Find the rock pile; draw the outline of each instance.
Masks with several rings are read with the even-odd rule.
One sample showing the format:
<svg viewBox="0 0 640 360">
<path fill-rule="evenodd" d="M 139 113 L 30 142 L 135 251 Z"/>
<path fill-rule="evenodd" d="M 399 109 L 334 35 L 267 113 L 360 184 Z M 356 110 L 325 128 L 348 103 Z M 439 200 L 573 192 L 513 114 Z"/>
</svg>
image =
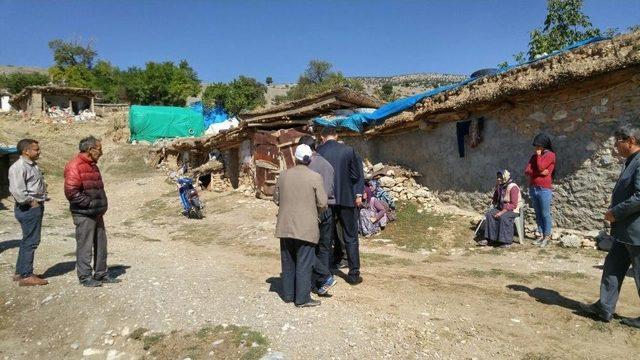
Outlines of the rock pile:
<svg viewBox="0 0 640 360">
<path fill-rule="evenodd" d="M 551 243 L 561 247 L 570 248 L 578 248 L 601 249 L 600 243 L 604 241 L 606 242 L 604 238 L 609 236 L 603 231 L 582 231 L 570 229 L 559 228 L 555 227 L 551 236 Z M 525 236 L 530 240 L 535 239 L 536 224 L 527 224 L 525 227 Z"/>
<path fill-rule="evenodd" d="M 420 177 L 419 173 L 397 166 L 386 165 L 379 163 L 372 165 L 366 160 L 363 164 L 366 179 L 377 179 L 383 189 L 385 189 L 394 200 L 417 202 L 422 205 L 427 209 L 432 209 L 439 201 L 428 188 L 423 186 L 416 182 L 415 178 Z"/>
</svg>

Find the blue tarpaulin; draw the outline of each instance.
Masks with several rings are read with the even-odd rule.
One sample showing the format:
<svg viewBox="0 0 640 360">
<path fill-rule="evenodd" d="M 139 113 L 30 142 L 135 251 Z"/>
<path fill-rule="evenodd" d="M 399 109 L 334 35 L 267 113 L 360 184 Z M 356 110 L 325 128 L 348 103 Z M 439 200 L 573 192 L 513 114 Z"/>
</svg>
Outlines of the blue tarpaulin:
<svg viewBox="0 0 640 360">
<path fill-rule="evenodd" d="M 202 102 L 198 101 L 190 105 L 191 109 L 202 114 L 204 119 L 204 125 L 205 131 L 212 123 L 220 123 L 225 121 L 228 119 L 228 115 L 225 111 L 221 106 L 216 106 L 212 108 L 204 106 Z"/>
<path fill-rule="evenodd" d="M 358 113 L 345 117 L 324 118 L 320 117 L 313 119 L 314 124 L 327 127 L 339 127 L 348 129 L 357 132 L 362 132 L 365 126 L 373 126 L 382 124 L 389 117 L 411 108 L 417 103 L 425 98 L 434 96 L 442 92 L 452 90 L 466 85 L 483 77 L 470 78 L 454 84 L 447 85 L 405 98 L 399 99 L 384 105 L 371 113 Z M 497 71 L 495 75 L 503 73 L 517 67 L 526 66 L 530 64 L 574 49 L 591 43 L 603 40 L 609 38 L 601 37 L 594 37 L 573 44 L 563 49 L 552 52 L 552 53 L 527 62 L 522 64 L 508 66 Z"/>
</svg>

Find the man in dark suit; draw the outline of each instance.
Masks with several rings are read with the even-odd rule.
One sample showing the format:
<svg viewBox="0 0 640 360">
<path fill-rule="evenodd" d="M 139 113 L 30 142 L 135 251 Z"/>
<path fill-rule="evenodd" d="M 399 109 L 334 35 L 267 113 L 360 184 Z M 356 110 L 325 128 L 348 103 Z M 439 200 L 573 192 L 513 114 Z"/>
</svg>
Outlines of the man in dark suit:
<svg viewBox="0 0 640 360">
<path fill-rule="evenodd" d="M 335 205 L 330 205 L 336 221 L 341 224 L 347 258 L 349 266 L 349 270 L 346 280 L 349 284 L 354 285 L 361 283 L 358 232 L 358 209 L 362 203 L 362 194 L 364 190 L 364 180 L 362 162 L 353 148 L 337 141 L 338 137 L 335 128 L 324 127 L 321 132 L 322 144 L 317 148 L 317 152 L 331 164 L 334 170 L 334 189 Z M 333 259 L 339 262 L 341 258 Z"/>
<path fill-rule="evenodd" d="M 625 165 L 613 190 L 611 204 L 605 215 L 605 220 L 611 222 L 611 234 L 615 240 L 605 260 L 600 288 L 600 298 L 596 303 L 589 305 L 583 305 L 581 310 L 590 314 L 602 321 L 609 322 L 613 316 L 621 287 L 625 276 L 630 266 L 633 265 L 633 273 L 637 289 L 640 295 L 640 154 L 640 128 L 628 126 L 620 127 L 615 133 L 615 147 L 618 153 L 626 159 Z M 633 327 L 640 328 L 640 318 L 633 319 L 625 318 L 620 322 Z"/>
</svg>

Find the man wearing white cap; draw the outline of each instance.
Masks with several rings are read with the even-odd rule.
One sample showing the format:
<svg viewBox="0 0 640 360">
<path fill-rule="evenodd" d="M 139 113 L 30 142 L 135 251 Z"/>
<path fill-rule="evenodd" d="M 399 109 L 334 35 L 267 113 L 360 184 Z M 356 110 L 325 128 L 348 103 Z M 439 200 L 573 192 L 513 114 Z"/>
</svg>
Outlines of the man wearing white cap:
<svg viewBox="0 0 640 360">
<path fill-rule="evenodd" d="M 319 240 L 318 216 L 326 210 L 328 199 L 324 189 L 321 175 L 307 168 L 312 156 L 312 150 L 308 145 L 302 144 L 296 148 L 295 154 L 296 162 L 295 166 L 282 172 L 276 184 L 273 200 L 279 207 L 275 234 L 280 240 L 282 271 L 282 297 L 285 302 L 294 302 L 297 307 L 319 306 L 321 301 L 310 299 L 312 270 L 316 260 L 315 247 Z"/>
</svg>

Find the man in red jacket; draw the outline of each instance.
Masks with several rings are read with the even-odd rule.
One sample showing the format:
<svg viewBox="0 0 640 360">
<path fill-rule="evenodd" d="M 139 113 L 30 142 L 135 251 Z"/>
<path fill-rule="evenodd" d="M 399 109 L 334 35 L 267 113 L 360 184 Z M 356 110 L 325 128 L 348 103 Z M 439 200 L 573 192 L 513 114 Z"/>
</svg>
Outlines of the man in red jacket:
<svg viewBox="0 0 640 360">
<path fill-rule="evenodd" d="M 89 287 L 95 287 L 100 286 L 104 283 L 115 283 L 120 281 L 108 275 L 107 260 L 107 241 L 103 216 L 107 211 L 108 203 L 101 175 L 96 163 L 102 155 L 102 142 L 91 135 L 81 140 L 79 144 L 80 153 L 66 164 L 64 171 L 64 193 L 69 202 L 74 224 L 76 228 L 76 237 L 77 245 L 76 252 L 77 262 L 76 266 L 80 284 Z M 94 259 L 93 270 L 91 264 L 92 257 Z"/>
</svg>

